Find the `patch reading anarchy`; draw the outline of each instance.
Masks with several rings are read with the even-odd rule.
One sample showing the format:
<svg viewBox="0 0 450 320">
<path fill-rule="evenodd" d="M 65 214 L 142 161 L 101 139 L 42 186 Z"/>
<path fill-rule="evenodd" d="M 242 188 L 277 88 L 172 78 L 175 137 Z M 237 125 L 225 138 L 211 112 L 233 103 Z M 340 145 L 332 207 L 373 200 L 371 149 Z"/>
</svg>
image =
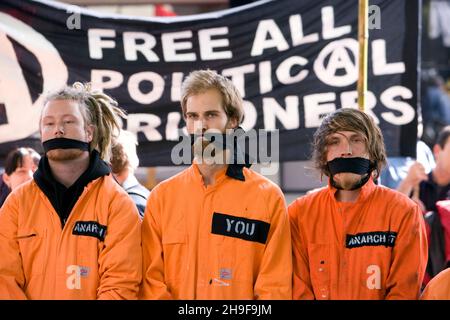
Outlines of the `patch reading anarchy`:
<svg viewBox="0 0 450 320">
<path fill-rule="evenodd" d="M 99 222 L 93 221 L 77 221 L 74 226 L 72 233 L 72 234 L 77 235 L 89 236 L 97 238 L 102 241 L 104 241 L 104 239 L 106 232 L 107 227 L 98 223 Z"/>
<path fill-rule="evenodd" d="M 395 241 L 397 236 L 397 232 L 385 231 L 386 232 L 378 231 L 373 232 L 359 233 L 354 235 L 348 234 L 346 236 L 346 248 L 354 248 L 366 246 L 381 246 L 392 247 L 395 245 Z"/>
</svg>

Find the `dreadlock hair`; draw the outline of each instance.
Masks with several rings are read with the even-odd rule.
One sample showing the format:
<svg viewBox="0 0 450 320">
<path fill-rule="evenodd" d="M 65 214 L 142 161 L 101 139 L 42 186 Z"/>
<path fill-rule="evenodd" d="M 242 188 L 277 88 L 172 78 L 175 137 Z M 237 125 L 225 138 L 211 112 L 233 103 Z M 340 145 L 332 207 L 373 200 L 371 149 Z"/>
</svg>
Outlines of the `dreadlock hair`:
<svg viewBox="0 0 450 320">
<path fill-rule="evenodd" d="M 49 94 L 46 99 L 44 105 L 50 101 L 57 100 L 72 100 L 77 101 L 85 122 L 85 126 L 92 125 L 94 126 L 93 140 L 90 143 L 90 151 L 97 150 L 100 154 L 101 159 L 109 162 L 111 155 L 111 149 L 112 139 L 117 136 L 121 126 L 119 117 L 126 118 L 126 114 L 124 110 L 119 107 L 117 101 L 111 97 L 99 91 L 93 91 L 90 83 L 84 83 L 76 82 L 71 86 L 67 86 L 56 92 Z"/>
</svg>

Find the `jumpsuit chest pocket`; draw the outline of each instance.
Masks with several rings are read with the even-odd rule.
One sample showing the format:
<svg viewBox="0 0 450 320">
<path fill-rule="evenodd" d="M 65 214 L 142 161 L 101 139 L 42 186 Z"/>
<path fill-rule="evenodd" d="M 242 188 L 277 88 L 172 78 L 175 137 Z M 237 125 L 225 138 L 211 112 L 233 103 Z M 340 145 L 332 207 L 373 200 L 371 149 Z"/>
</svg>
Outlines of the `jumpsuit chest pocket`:
<svg viewBox="0 0 450 320">
<path fill-rule="evenodd" d="M 213 244 L 215 248 L 213 248 L 213 252 L 215 252 L 218 262 L 217 266 L 217 270 L 223 269 L 227 269 L 231 270 L 234 269 L 235 265 L 237 251 L 239 251 L 240 244 L 240 240 L 235 238 L 223 236 L 214 236 Z"/>
<path fill-rule="evenodd" d="M 93 268 L 97 268 L 98 262 L 99 253 L 99 241 L 97 238 L 84 236 L 77 236 L 77 259 L 76 264 L 89 270 Z M 95 272 L 98 270 L 93 270 L 91 271 Z M 101 245 L 104 243 L 102 241 L 100 244 Z"/>
<path fill-rule="evenodd" d="M 331 263 L 330 259 L 331 257 L 331 245 L 327 244 L 309 244 L 308 247 L 309 265 L 311 282 L 316 299 L 329 299 Z"/>
<path fill-rule="evenodd" d="M 165 280 L 170 283 L 184 277 L 185 273 L 185 270 L 189 268 L 187 259 L 188 253 L 188 247 L 187 236 L 185 232 L 168 232 L 162 236 L 163 255 L 165 261 L 164 265 L 164 269 Z"/>
<path fill-rule="evenodd" d="M 48 251 L 46 239 L 46 230 L 39 231 L 32 229 L 28 229 L 26 230 L 18 230 L 17 236 L 14 238 L 17 240 L 22 260 L 22 263 L 25 275 L 43 275 L 45 268 L 46 260 L 48 257 Z"/>
</svg>

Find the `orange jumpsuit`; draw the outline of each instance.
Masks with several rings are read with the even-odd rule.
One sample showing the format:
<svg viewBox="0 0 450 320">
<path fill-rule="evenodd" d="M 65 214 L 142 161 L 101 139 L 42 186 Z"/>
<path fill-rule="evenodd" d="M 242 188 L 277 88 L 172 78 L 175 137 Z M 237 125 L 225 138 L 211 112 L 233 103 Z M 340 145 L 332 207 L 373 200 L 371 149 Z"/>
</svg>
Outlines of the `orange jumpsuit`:
<svg viewBox="0 0 450 320">
<path fill-rule="evenodd" d="M 425 288 L 421 296 L 421 300 L 450 300 L 450 267 L 442 271 L 431 280 Z"/>
<path fill-rule="evenodd" d="M 140 222 L 136 207 L 126 193 L 109 175 L 93 180 L 87 185 L 74 207 L 63 229 L 59 217 L 49 200 L 33 180 L 21 186 L 10 195 L 0 211 L 0 299 L 136 299 L 142 275 L 142 263 L 140 229 Z"/>
<path fill-rule="evenodd" d="M 356 203 L 336 202 L 335 195 L 336 189 L 330 186 L 321 190 L 295 200 L 288 208 L 292 234 L 294 278 L 293 299 L 417 299 L 427 263 L 427 245 L 424 221 L 417 205 L 405 196 L 397 192 L 381 186 L 377 186 L 370 179 L 362 188 Z"/>
<path fill-rule="evenodd" d="M 292 262 L 290 232 L 285 201 L 280 189 L 274 184 L 260 175 L 244 167 L 245 182 L 227 176 L 224 169 L 216 174 L 216 179 L 213 185 L 205 187 L 197 165 L 195 164 L 179 174 L 161 183 L 153 189 L 148 200 L 142 228 L 142 237 L 144 268 L 144 277 L 142 291 L 142 298 L 147 299 L 290 299 L 292 294 Z"/>
</svg>

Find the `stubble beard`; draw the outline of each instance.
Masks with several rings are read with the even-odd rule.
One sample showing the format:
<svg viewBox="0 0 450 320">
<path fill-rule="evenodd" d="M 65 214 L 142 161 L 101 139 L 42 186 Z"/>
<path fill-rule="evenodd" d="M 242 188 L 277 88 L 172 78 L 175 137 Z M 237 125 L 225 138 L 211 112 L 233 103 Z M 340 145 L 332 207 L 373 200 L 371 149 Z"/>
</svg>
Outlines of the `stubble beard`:
<svg viewBox="0 0 450 320">
<path fill-rule="evenodd" d="M 343 189 L 344 190 L 351 190 L 360 182 L 363 177 L 362 175 L 352 173 L 344 172 L 345 173 L 340 173 L 333 176 L 334 183 L 339 187 Z"/>
<path fill-rule="evenodd" d="M 55 150 L 51 150 L 46 153 L 48 159 L 49 159 L 53 161 L 63 161 L 74 160 L 80 158 L 83 154 L 84 150 L 74 149 L 53 149 Z"/>
<path fill-rule="evenodd" d="M 219 149 L 213 142 L 208 141 L 202 137 L 199 137 L 194 143 L 192 147 L 194 156 L 200 163 L 204 163 L 209 165 L 218 164 L 225 164 L 224 154 L 223 150 Z"/>
</svg>

